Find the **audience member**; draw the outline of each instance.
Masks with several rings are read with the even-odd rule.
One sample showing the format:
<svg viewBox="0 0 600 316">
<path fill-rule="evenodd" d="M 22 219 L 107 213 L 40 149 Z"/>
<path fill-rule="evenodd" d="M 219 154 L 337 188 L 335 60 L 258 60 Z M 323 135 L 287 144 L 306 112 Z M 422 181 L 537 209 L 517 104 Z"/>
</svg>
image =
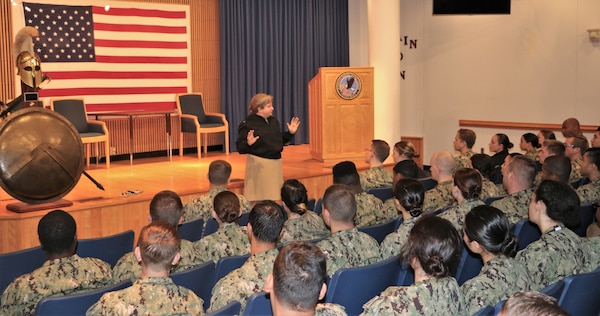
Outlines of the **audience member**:
<svg viewBox="0 0 600 316">
<path fill-rule="evenodd" d="M 402 248 L 402 255 L 414 270 L 414 284 L 410 286 L 391 286 L 365 304 L 363 315 L 466 315 L 465 303 L 456 280 L 449 275 L 460 256 L 462 241 L 459 235 L 450 222 L 437 216 L 428 215 L 419 218 L 410 232 L 408 240 Z"/>
<path fill-rule="evenodd" d="M 583 158 L 583 155 L 588 148 L 588 140 L 582 135 L 577 135 L 572 137 L 568 137 L 565 141 L 565 155 L 570 158 L 571 162 L 571 173 L 569 177 L 569 183 L 575 182 L 581 178 L 581 162 Z"/>
<path fill-rule="evenodd" d="M 382 259 L 386 259 L 400 254 L 402 246 L 406 243 L 409 233 L 415 222 L 423 212 L 424 192 L 423 186 L 418 180 L 408 178 L 398 180 L 394 187 L 394 195 L 393 199 L 396 209 L 401 213 L 403 220 L 397 230 L 387 235 L 380 246 L 380 254 Z"/>
<path fill-rule="evenodd" d="M 582 244 L 582 239 L 564 225 L 574 227 L 579 223 L 579 199 L 576 193 L 568 184 L 550 180 L 544 180 L 533 194 L 529 208 L 529 220 L 537 225 L 542 233 L 540 239 L 532 243 L 517 254 L 517 259 L 525 265 L 533 281 L 531 290 L 539 290 L 572 274 L 587 272 L 586 261 L 586 252 L 587 246 Z"/>
<path fill-rule="evenodd" d="M 594 133 L 591 140 L 590 141 L 590 147 L 596 147 L 596 148 L 600 147 L 600 127 L 598 127 L 596 131 Z"/>
<path fill-rule="evenodd" d="M 550 156 L 560 155 L 563 156 L 565 155 L 565 148 L 564 144 L 556 140 L 547 140 L 543 142 L 539 152 L 538 153 L 538 161 L 543 164 L 546 158 Z"/>
<path fill-rule="evenodd" d="M 408 178 L 413 179 L 417 179 L 420 168 L 416 164 L 413 160 L 404 160 L 397 163 L 396 164 L 393 169 L 393 182 L 392 191 L 396 184 L 399 180 Z M 397 207 L 395 205 L 395 201 L 394 196 L 384 201 L 384 207 L 388 209 L 394 209 L 398 211 Z"/>
<path fill-rule="evenodd" d="M 195 198 L 185 204 L 183 219 L 186 222 L 200 218 L 204 219 L 204 228 L 211 217 L 211 213 L 213 209 L 213 205 L 214 197 L 219 193 L 226 190 L 229 183 L 232 170 L 232 166 L 229 162 L 222 160 L 215 160 L 210 163 L 208 172 L 209 190 L 206 194 Z M 242 213 L 246 213 L 250 211 L 251 207 L 247 199 L 243 195 L 237 194 L 240 202 Z"/>
<path fill-rule="evenodd" d="M 577 193 L 581 201 L 581 205 L 584 206 L 590 205 L 599 201 L 600 199 L 600 148 L 589 148 L 585 153 L 581 165 L 581 170 L 582 176 L 586 177 L 590 182 L 577 188 Z"/>
<path fill-rule="evenodd" d="M 452 196 L 451 187 L 452 189 L 452 177 L 455 167 L 455 163 L 454 159 L 450 153 L 446 151 L 441 151 L 433 154 L 430 161 L 431 169 L 431 177 L 438 182 L 437 186 L 425 193 L 424 208 L 424 212 L 433 212 L 439 209 L 456 204 L 456 202 Z"/>
<path fill-rule="evenodd" d="M 561 131 L 562 133 L 564 138 L 572 137 L 576 135 L 580 135 L 581 134 L 580 125 L 579 121 L 575 118 L 569 118 L 562 122 Z"/>
<path fill-rule="evenodd" d="M 396 164 L 401 161 L 408 160 L 414 161 L 414 158 L 419 158 L 420 154 L 416 152 L 414 145 L 409 141 L 400 141 L 395 144 L 393 148 L 392 155 L 394 163 Z M 426 178 L 430 176 L 428 173 L 419 167 L 419 174 L 417 178 L 421 179 L 422 178 Z"/>
<path fill-rule="evenodd" d="M 354 219 L 357 209 L 356 202 L 351 191 L 346 186 L 335 184 L 326 189 L 323 198 L 322 218 L 331 231 L 331 237 L 318 242 L 317 244 L 327 257 L 327 272 L 330 277 L 339 269 L 368 265 L 376 262 L 380 259 L 379 254 L 379 247 L 377 241 L 370 236 L 357 230 L 354 223 Z"/>
<path fill-rule="evenodd" d="M 497 197 L 505 195 L 506 193 L 504 189 L 501 185 L 497 185 L 490 179 L 491 167 L 491 157 L 486 154 L 476 154 L 471 157 L 471 163 L 470 167 L 476 170 L 482 175 L 482 180 L 481 201 L 491 197 Z"/>
<path fill-rule="evenodd" d="M 507 299 L 497 316 L 529 315 L 527 316 L 571 316 L 557 305 L 557 301 L 554 297 L 535 291 L 522 291 L 516 293 Z"/>
<path fill-rule="evenodd" d="M 269 295 L 274 316 L 287 315 L 346 315 L 343 306 L 329 303 L 318 304 L 318 301 L 324 298 L 327 290 L 326 281 L 327 276 L 326 269 L 326 257 L 316 245 L 305 241 L 292 241 L 282 248 L 275 260 L 272 274 L 267 277 L 264 289 Z"/>
<path fill-rule="evenodd" d="M 497 201 L 492 202 L 491 205 L 499 209 L 505 213 L 511 223 L 515 223 L 522 219 L 527 219 L 528 210 L 529 204 L 533 190 L 533 183 L 535 175 L 535 163 L 522 155 L 518 155 L 514 157 L 508 156 L 506 162 L 502 165 L 503 185 L 509 195 Z"/>
<path fill-rule="evenodd" d="M 86 315 L 170 315 L 175 314 L 204 315 L 203 300 L 196 295 L 193 291 L 175 284 L 170 277 L 171 266 L 176 265 L 180 257 L 179 249 L 181 239 L 174 225 L 159 219 L 142 228 L 135 252 L 136 258 L 141 261 L 142 269 L 141 278 L 135 281 L 133 285 L 122 290 L 106 293 L 93 305 L 88 310 Z"/>
<path fill-rule="evenodd" d="M 542 167 L 541 176 L 541 180 L 551 180 L 569 183 L 569 176 L 571 173 L 571 161 L 568 157 L 560 155 L 558 156 L 551 156 L 546 158 Z"/>
<path fill-rule="evenodd" d="M 366 148 L 366 155 L 365 160 L 369 165 L 370 168 L 359 174 L 360 178 L 360 183 L 363 190 L 367 191 L 374 188 L 389 187 L 392 185 L 392 173 L 384 167 L 383 163 L 388 157 L 390 153 L 390 148 L 387 142 L 382 140 L 374 139 L 369 148 Z"/>
<path fill-rule="evenodd" d="M 531 133 L 526 133 L 521 136 L 520 145 L 520 149 L 525 152 L 524 156 L 536 162 L 537 158 L 538 149 L 542 146 L 539 142 L 538 138 L 535 134 Z"/>
<path fill-rule="evenodd" d="M 509 153 L 509 150 L 513 147 L 513 143 L 509 141 L 509 137 L 505 134 L 499 133 L 493 136 L 489 145 L 489 151 L 495 154 L 491 158 L 492 171 L 491 174 L 491 180 L 495 182 L 499 175 L 501 167 L 506 157 Z"/>
<path fill-rule="evenodd" d="M 219 226 L 218 230 L 212 234 L 204 237 L 193 243 L 203 263 L 211 261 L 217 263 L 220 258 L 232 256 L 244 255 L 250 253 L 250 245 L 247 233 L 245 227 L 238 226 L 238 219 L 241 213 L 238 195 L 230 191 L 221 191 L 214 198 L 214 208 L 212 212 L 212 216 L 217 222 Z"/>
<path fill-rule="evenodd" d="M 474 208 L 465 216 L 463 238 L 466 245 L 472 252 L 481 256 L 484 265 L 478 275 L 464 283 L 461 288 L 465 301 L 468 314 L 473 314 L 486 306 L 493 306 L 498 302 L 521 290 L 528 290 L 532 282 L 524 265 L 513 259 L 517 251 L 518 245 L 517 239 L 511 231 L 511 225 L 502 211 L 491 206 L 483 205 Z"/>
<path fill-rule="evenodd" d="M 43 216 L 38 223 L 38 235 L 41 246 L 46 254 L 47 260 L 40 268 L 16 278 L 6 287 L 1 297 L 1 315 L 35 315 L 36 306 L 41 299 L 51 296 L 63 296 L 105 287 L 112 284 L 112 276 L 109 264 L 99 259 L 93 258 L 81 258 L 76 253 L 77 242 L 76 223 L 70 214 L 61 210 L 54 210 Z"/>
<path fill-rule="evenodd" d="M 454 151 L 459 152 L 459 155 L 455 157 L 455 162 L 456 168 L 470 168 L 470 159 L 475 153 L 472 149 L 476 140 L 476 135 L 473 130 L 461 128 L 457 132 L 453 144 Z"/>
<path fill-rule="evenodd" d="M 556 137 L 553 131 L 546 129 L 541 129 L 538 133 L 537 135 L 539 144 L 543 144 L 545 140 L 556 140 Z"/>
<path fill-rule="evenodd" d="M 595 222 L 591 223 L 588 227 L 586 231 L 586 236 L 590 239 L 592 239 L 592 237 L 597 237 L 595 238 L 597 244 L 596 249 L 598 249 L 599 254 L 598 252 L 597 256 L 598 260 L 597 266 L 600 266 L 600 236 L 600 222 L 600 204 L 599 206 L 600 201 L 599 201 L 592 205 L 595 209 Z"/>
<path fill-rule="evenodd" d="M 167 189 L 156 194 L 153 198 L 150 204 L 150 211 L 149 222 L 160 220 L 165 221 L 176 227 L 182 222 L 183 205 L 179 196 L 174 192 Z M 133 251 L 122 256 L 113 268 L 113 279 L 115 283 L 121 282 L 128 279 L 134 282 L 142 276 L 142 266 Z M 174 273 L 188 270 L 203 263 L 201 256 L 196 249 L 191 241 L 186 240 L 182 240 L 179 252 L 181 257 L 177 265 L 172 266 L 171 273 Z"/>
<path fill-rule="evenodd" d="M 464 219 L 466 214 L 473 208 L 484 204 L 480 197 L 482 185 L 482 182 L 480 173 L 473 169 L 467 168 L 462 168 L 455 171 L 452 190 L 452 194 L 458 204 L 444 211 L 439 216 L 450 221 L 459 232 L 463 232 Z"/>
<path fill-rule="evenodd" d="M 330 232 L 325 225 L 322 218 L 312 211 L 308 209 L 307 204 L 308 202 L 307 191 L 304 185 L 299 181 L 295 179 L 285 181 L 281 189 L 281 198 L 283 202 L 283 208 L 287 215 L 287 219 L 284 224 L 280 240 L 280 244 L 285 244 L 293 240 L 308 240 L 321 239 L 330 236 Z"/>
<path fill-rule="evenodd" d="M 251 255 L 247 261 L 239 268 L 231 272 L 217 282 L 213 289 L 209 311 L 215 311 L 234 301 L 239 301 L 242 305 L 242 312 L 245 307 L 248 297 L 254 293 L 261 291 L 264 287 L 267 276 L 272 272 L 273 264 L 278 253 L 276 246 L 282 229 L 285 218 L 283 211 L 279 205 L 272 201 L 266 200 L 257 203 L 252 209 L 249 215 L 249 221 L 247 226 L 248 236 L 250 240 L 251 248 Z"/>
<path fill-rule="evenodd" d="M 398 215 L 395 209 L 389 207 L 385 207 L 382 201 L 374 195 L 364 192 L 360 184 L 359 176 L 354 163 L 350 161 L 344 161 L 337 164 L 333 168 L 333 183 L 346 185 L 352 192 L 356 201 L 356 215 L 354 218 L 354 222 L 357 227 L 371 226 L 388 222 L 398 217 Z"/>
</svg>

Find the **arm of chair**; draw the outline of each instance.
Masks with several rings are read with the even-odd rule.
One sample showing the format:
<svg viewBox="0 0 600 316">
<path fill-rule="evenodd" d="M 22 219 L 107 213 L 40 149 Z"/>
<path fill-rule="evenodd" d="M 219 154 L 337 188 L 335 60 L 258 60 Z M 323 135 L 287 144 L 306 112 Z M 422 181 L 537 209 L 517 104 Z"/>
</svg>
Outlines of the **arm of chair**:
<svg viewBox="0 0 600 316">
<path fill-rule="evenodd" d="M 206 116 L 207 123 L 221 123 L 227 125 L 228 125 L 227 119 L 226 118 L 224 114 L 220 113 L 208 113 L 208 112 L 205 114 Z"/>
<path fill-rule="evenodd" d="M 108 130 L 105 122 L 100 121 L 96 120 L 88 120 L 88 128 L 89 132 L 100 133 L 105 134 L 103 135 L 108 135 Z"/>
</svg>

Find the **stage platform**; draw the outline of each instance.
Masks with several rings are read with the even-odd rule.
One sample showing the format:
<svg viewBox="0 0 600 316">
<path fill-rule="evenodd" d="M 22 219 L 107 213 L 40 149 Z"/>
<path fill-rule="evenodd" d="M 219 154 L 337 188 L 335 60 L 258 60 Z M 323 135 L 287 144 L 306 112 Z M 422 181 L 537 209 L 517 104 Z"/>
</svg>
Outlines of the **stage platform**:
<svg viewBox="0 0 600 316">
<path fill-rule="evenodd" d="M 206 192 L 209 188 L 207 173 L 210 162 L 217 159 L 224 159 L 232 164 L 232 179 L 229 189 L 235 192 L 243 194 L 243 180 L 245 172 L 245 156 L 232 151 L 229 156 L 221 152 L 210 152 L 199 160 L 196 153 L 187 154 L 182 157 L 174 155 L 172 161 L 166 156 L 151 158 L 135 159 L 131 166 L 129 160 L 111 161 L 111 168 L 107 169 L 103 163 L 96 165 L 92 164 L 86 171 L 95 179 L 104 186 L 105 192 L 99 189 L 83 175 L 75 187 L 64 199 L 72 201 L 73 205 L 62 209 L 72 214 L 78 225 L 77 234 L 80 239 L 107 236 L 131 229 L 136 233 L 136 238 L 141 228 L 148 223 L 148 210 L 149 202 L 156 193 L 162 190 L 173 190 L 180 195 L 184 204 L 193 198 Z M 16 213 L 6 209 L 7 204 L 19 202 L 0 189 L 0 253 L 10 252 L 39 245 L 37 234 L 37 225 L 40 218 L 52 209 L 23 213 Z M 309 197 L 319 198 L 332 182 L 331 167 L 311 158 L 308 144 L 286 146 L 283 152 L 283 169 L 284 179 L 299 179 L 307 188 Z M 369 166 L 363 161 L 355 161 L 359 170 L 365 169 Z M 131 191 L 143 191 L 140 193 L 121 198 L 121 194 Z M 32 179 L 31 186 L 44 179 L 41 174 L 39 179 Z"/>
</svg>

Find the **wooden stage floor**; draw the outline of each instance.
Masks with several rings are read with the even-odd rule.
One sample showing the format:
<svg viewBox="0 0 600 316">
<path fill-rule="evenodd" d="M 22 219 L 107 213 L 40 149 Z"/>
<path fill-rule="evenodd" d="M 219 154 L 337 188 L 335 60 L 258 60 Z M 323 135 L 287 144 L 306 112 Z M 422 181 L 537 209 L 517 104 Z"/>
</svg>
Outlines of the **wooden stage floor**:
<svg viewBox="0 0 600 316">
<path fill-rule="evenodd" d="M 182 157 L 173 155 L 173 160 L 169 161 L 167 156 L 153 158 L 135 159 L 131 167 L 129 160 L 111 161 L 111 168 L 107 170 L 103 163 L 96 165 L 92 164 L 86 171 L 95 179 L 104 186 L 105 192 L 99 189 L 83 175 L 72 191 L 63 198 L 73 202 L 73 206 L 61 208 L 75 216 L 78 226 L 78 239 L 91 238 L 110 235 L 131 229 L 137 234 L 142 226 L 148 223 L 148 205 L 154 194 L 162 190 L 173 190 L 181 196 L 184 204 L 193 198 L 207 191 L 209 187 L 207 177 L 208 167 L 211 161 L 218 159 L 226 160 L 232 164 L 232 179 L 229 189 L 235 192 L 243 193 L 243 181 L 245 170 L 245 156 L 233 151 L 228 157 L 223 152 L 210 152 L 199 160 L 195 153 L 187 154 Z M 6 204 L 19 202 L 0 189 L 0 254 L 40 245 L 37 238 L 37 224 L 40 218 L 50 210 L 46 210 L 23 213 L 16 213 L 6 209 Z M 298 179 L 304 183 L 307 188 L 309 197 L 321 197 L 325 189 L 332 183 L 331 168 L 318 161 L 311 158 L 308 144 L 285 146 L 283 153 L 283 173 L 285 179 Z M 142 193 L 122 198 L 120 194 L 131 190 L 142 190 Z M 369 167 L 364 161 L 355 161 L 359 170 Z M 43 176 L 31 182 L 44 181 Z"/>
</svg>

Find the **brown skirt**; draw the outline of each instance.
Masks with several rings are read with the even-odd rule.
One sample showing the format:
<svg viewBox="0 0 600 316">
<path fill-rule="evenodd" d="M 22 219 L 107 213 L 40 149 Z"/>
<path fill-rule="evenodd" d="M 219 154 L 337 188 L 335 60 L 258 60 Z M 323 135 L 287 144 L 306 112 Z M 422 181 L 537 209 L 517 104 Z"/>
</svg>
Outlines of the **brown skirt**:
<svg viewBox="0 0 600 316">
<path fill-rule="evenodd" d="M 247 154 L 245 174 L 244 195 L 249 201 L 270 200 L 274 200 L 276 201 L 281 199 L 280 194 L 281 187 L 283 184 L 282 159 L 269 159 L 263 158 L 249 154 Z"/>
</svg>

